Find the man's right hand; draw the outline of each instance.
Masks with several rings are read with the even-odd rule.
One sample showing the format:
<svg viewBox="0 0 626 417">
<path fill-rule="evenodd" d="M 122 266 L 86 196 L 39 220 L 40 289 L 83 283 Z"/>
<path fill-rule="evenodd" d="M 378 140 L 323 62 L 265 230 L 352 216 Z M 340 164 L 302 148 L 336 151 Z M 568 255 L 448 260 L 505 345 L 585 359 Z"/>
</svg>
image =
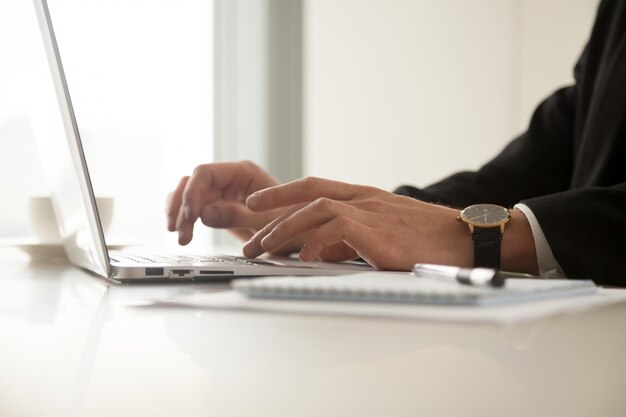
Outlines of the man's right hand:
<svg viewBox="0 0 626 417">
<path fill-rule="evenodd" d="M 246 161 L 240 162 L 214 163 L 201 165 L 195 168 L 191 176 L 183 177 L 174 191 L 168 195 L 166 212 L 169 232 L 177 231 L 179 244 L 186 245 L 192 240 L 194 224 L 199 219 L 207 226 L 217 228 L 226 228 L 243 241 L 248 240 L 263 227 L 285 212 L 289 208 L 283 208 L 260 212 L 253 212 L 246 207 L 246 199 L 251 193 L 280 184 L 275 179 L 254 163 Z"/>
</svg>

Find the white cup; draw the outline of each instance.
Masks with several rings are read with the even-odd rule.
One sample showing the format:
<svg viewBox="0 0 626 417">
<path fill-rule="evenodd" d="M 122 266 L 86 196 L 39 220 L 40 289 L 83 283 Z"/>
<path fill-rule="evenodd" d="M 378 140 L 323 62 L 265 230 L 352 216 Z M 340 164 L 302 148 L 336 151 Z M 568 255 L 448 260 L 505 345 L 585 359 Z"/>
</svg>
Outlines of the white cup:
<svg viewBox="0 0 626 417">
<path fill-rule="evenodd" d="M 31 227 L 35 235 L 38 239 L 40 243 L 53 244 L 61 243 L 61 238 L 58 225 L 55 216 L 50 196 L 37 196 L 29 198 L 29 210 Z M 106 233 L 110 226 L 112 221 L 113 209 L 113 197 L 96 197 L 96 202 L 103 231 Z"/>
</svg>

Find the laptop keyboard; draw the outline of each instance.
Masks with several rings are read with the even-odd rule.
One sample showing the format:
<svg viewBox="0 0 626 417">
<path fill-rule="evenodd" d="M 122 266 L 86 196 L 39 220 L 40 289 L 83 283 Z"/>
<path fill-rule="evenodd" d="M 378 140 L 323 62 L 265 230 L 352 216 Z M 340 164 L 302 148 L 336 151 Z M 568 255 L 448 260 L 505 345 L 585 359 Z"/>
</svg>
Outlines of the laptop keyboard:
<svg viewBox="0 0 626 417">
<path fill-rule="evenodd" d="M 250 259 L 242 257 L 232 256 L 197 256 L 181 255 L 169 256 L 157 255 L 135 254 L 125 252 L 124 254 L 117 253 L 109 258 L 117 262 L 128 261 L 144 264 L 151 264 L 155 263 L 160 264 L 203 264 L 215 266 L 218 265 L 264 265 L 277 266 L 277 264 L 272 262 L 258 259 Z"/>
</svg>

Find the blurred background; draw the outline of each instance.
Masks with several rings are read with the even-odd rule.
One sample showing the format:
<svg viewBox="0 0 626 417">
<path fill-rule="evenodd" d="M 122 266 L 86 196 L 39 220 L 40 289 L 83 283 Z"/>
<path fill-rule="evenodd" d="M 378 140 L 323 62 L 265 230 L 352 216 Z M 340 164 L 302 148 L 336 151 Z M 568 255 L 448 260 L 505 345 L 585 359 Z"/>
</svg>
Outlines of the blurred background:
<svg viewBox="0 0 626 417">
<path fill-rule="evenodd" d="M 308 174 L 392 189 L 402 183 L 423 186 L 455 171 L 478 168 L 525 128 L 535 106 L 555 89 L 572 82 L 572 69 L 589 35 L 598 0 L 230 0 L 48 0 L 96 193 L 116 197 L 111 237 L 174 244 L 175 236 L 165 231 L 164 206 L 166 194 L 199 163 L 250 158 L 284 182 Z M 28 197 L 48 193 L 34 142 L 36 119 L 44 114 L 60 118 L 32 2 L 21 0 L 0 0 L 0 238 L 29 236 Z M 223 236 L 206 230 L 196 238 L 201 242 L 224 241 Z"/>
</svg>

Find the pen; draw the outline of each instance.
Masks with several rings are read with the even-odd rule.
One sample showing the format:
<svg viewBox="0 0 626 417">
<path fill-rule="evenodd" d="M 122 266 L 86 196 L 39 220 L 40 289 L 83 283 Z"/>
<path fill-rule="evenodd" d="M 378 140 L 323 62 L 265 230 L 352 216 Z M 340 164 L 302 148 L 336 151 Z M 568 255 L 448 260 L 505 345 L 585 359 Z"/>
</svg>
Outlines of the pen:
<svg viewBox="0 0 626 417">
<path fill-rule="evenodd" d="M 433 279 L 454 283 L 456 282 L 467 285 L 483 286 L 500 287 L 504 286 L 505 281 L 505 277 L 498 269 L 482 268 L 464 268 L 458 267 L 418 263 L 414 265 L 413 272 L 417 277 Z"/>
</svg>

